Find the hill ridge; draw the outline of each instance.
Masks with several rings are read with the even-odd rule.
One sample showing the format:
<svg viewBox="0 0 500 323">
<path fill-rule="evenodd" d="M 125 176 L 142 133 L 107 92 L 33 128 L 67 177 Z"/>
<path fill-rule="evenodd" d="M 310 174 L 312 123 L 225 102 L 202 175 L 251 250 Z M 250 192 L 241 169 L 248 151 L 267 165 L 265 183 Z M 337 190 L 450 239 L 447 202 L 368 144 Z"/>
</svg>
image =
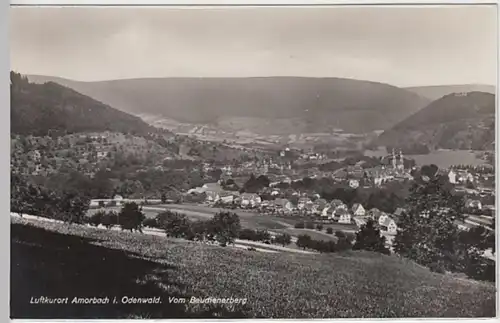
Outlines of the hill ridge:
<svg viewBox="0 0 500 323">
<path fill-rule="evenodd" d="M 384 83 L 344 78 L 329 77 L 319 78 L 283 76 L 271 77 L 261 77 L 229 78 L 143 78 L 88 82 L 82 82 L 65 79 L 55 79 L 65 85 L 116 108 L 137 115 L 153 115 L 186 123 L 201 124 L 216 124 L 232 118 L 258 118 L 262 121 L 255 122 L 242 120 L 244 129 L 262 131 L 257 125 L 265 120 L 283 119 L 284 124 L 267 130 L 285 134 L 316 132 L 328 132 L 335 128 L 343 127 L 346 132 L 367 132 L 386 129 L 427 105 L 429 100 L 408 90 Z M 31 75 L 30 80 L 41 83 L 51 78 Z"/>
</svg>

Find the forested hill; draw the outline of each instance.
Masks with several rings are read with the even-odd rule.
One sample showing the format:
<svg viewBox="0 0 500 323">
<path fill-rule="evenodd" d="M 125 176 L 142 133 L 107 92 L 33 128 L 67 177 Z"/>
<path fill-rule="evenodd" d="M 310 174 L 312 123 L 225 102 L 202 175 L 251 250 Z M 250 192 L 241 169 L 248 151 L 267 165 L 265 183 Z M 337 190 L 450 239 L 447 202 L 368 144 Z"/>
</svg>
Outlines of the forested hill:
<svg viewBox="0 0 500 323">
<path fill-rule="evenodd" d="M 481 84 L 463 84 L 461 85 L 451 85 L 431 86 L 411 87 L 406 89 L 434 101 L 452 93 L 484 92 L 487 93 L 495 94 L 495 86 L 491 85 Z"/>
<path fill-rule="evenodd" d="M 110 131 L 135 134 L 145 134 L 156 130 L 139 118 L 113 108 L 59 84 L 51 82 L 40 84 L 30 83 L 27 78 L 11 71 L 11 133 L 42 136 L 57 131 L 65 133 Z"/>
<path fill-rule="evenodd" d="M 385 130 L 426 106 L 431 101 L 410 91 L 387 84 L 352 79 L 332 78 L 286 77 L 216 78 L 152 78 L 117 80 L 94 82 L 83 82 L 47 76 L 28 75 L 30 81 L 37 82 L 54 81 L 119 109 L 135 115 L 145 114 L 192 124 L 205 124 L 233 131 L 249 131 L 264 135 L 279 134 L 283 135 L 324 132 L 340 128 L 348 132 L 370 132 L 374 130 Z M 262 127 L 270 120 L 274 121 L 271 127 Z"/>
<path fill-rule="evenodd" d="M 406 147 L 415 143 L 425 144 L 432 148 L 465 149 L 491 149 L 495 136 L 495 95 L 482 92 L 472 92 L 464 94 L 450 94 L 433 102 L 428 106 L 381 134 L 379 138 L 379 145 Z"/>
</svg>

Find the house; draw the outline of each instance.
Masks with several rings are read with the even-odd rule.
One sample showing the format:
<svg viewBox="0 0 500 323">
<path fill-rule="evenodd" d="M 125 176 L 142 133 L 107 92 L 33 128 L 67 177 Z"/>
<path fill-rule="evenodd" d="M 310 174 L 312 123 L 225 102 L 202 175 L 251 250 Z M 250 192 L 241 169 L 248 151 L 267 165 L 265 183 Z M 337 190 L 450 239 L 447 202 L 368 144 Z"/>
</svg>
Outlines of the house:
<svg viewBox="0 0 500 323">
<path fill-rule="evenodd" d="M 388 216 L 384 216 L 384 221 L 380 222 L 379 223 L 380 226 L 382 231 L 385 231 L 390 234 L 396 234 L 397 232 L 397 225 L 394 219 Z"/>
<path fill-rule="evenodd" d="M 480 210 L 482 209 L 482 206 L 481 201 L 477 200 L 469 199 L 466 202 L 466 207 L 468 208 L 472 208 Z"/>
<path fill-rule="evenodd" d="M 457 174 L 452 170 L 450 170 L 448 174 L 448 179 L 451 184 L 456 184 L 458 183 L 457 178 Z"/>
<path fill-rule="evenodd" d="M 349 212 L 347 210 L 343 209 L 336 209 L 333 215 L 333 220 L 339 223 L 347 224 L 351 223 L 351 216 Z"/>
<path fill-rule="evenodd" d="M 379 218 L 382 214 L 382 213 L 383 212 L 376 208 L 373 208 L 366 212 L 366 216 L 374 221 L 376 221 L 377 222 Z"/>
<path fill-rule="evenodd" d="M 397 208 L 394 213 L 394 216 L 399 217 L 401 217 L 403 214 L 404 212 L 405 214 L 406 210 L 402 208 Z"/>
<path fill-rule="evenodd" d="M 276 196 L 280 195 L 280 193 L 279 189 L 275 189 L 271 191 L 270 195 L 272 196 Z"/>
<path fill-rule="evenodd" d="M 308 214 L 310 215 L 314 214 L 318 211 L 317 208 L 317 207 L 313 202 L 309 202 L 304 205 L 303 210 L 304 211 Z"/>
<path fill-rule="evenodd" d="M 338 208 L 343 209 L 347 211 L 347 207 L 342 201 L 338 199 L 335 199 L 331 201 L 330 206 L 336 209 Z"/>
<path fill-rule="evenodd" d="M 286 199 L 277 198 L 279 199 L 275 199 L 273 203 L 274 205 L 275 210 L 278 212 L 282 212 L 287 214 L 292 212 L 294 208 L 293 204 L 288 200 Z"/>
<path fill-rule="evenodd" d="M 306 204 L 311 203 L 313 202 L 308 198 L 304 197 L 301 198 L 300 197 L 297 204 L 297 208 L 300 210 L 302 210 L 305 206 Z"/>
<path fill-rule="evenodd" d="M 377 221 L 379 226 L 383 226 L 390 217 L 386 214 L 382 212 L 379 217 Z"/>
<path fill-rule="evenodd" d="M 328 206 L 325 206 L 321 212 L 321 216 L 324 217 L 333 218 L 335 210 L 335 208 L 327 205 Z"/>
<path fill-rule="evenodd" d="M 123 204 L 123 200 L 124 200 L 122 196 L 118 195 L 115 195 L 113 198 L 113 199 L 116 203 L 116 206 L 121 206 Z"/>
<path fill-rule="evenodd" d="M 244 207 L 255 207 L 259 205 L 262 201 L 260 196 L 254 193 L 242 193 L 240 199 L 241 197 L 241 206 Z"/>
<path fill-rule="evenodd" d="M 355 179 L 350 179 L 349 182 L 349 186 L 353 189 L 355 189 L 359 187 L 359 181 Z"/>
<path fill-rule="evenodd" d="M 204 192 L 206 195 L 206 202 L 211 203 L 215 203 L 219 201 L 220 199 L 220 197 L 219 192 L 214 191 L 210 190 Z"/>
<path fill-rule="evenodd" d="M 322 198 L 315 200 L 314 202 L 316 206 L 316 209 L 320 211 L 321 211 L 326 207 L 328 206 L 328 202 L 324 199 L 320 199 Z"/>
<path fill-rule="evenodd" d="M 359 203 L 355 203 L 352 208 L 353 215 L 356 216 L 364 216 L 366 215 L 366 211 L 363 206 Z"/>
<path fill-rule="evenodd" d="M 234 196 L 233 192 L 225 191 L 221 191 L 219 194 L 219 202 L 220 202 L 224 204 L 232 204 L 234 201 L 235 196 Z"/>
</svg>

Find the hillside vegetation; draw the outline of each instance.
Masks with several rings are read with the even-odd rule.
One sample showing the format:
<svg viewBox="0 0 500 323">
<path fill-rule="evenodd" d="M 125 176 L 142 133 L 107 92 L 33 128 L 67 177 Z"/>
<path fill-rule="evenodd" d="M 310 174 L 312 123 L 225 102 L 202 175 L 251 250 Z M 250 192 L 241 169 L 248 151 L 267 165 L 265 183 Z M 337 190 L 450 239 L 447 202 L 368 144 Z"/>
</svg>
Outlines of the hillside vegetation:
<svg viewBox="0 0 500 323">
<path fill-rule="evenodd" d="M 117 80 L 97 82 L 80 82 L 58 78 L 42 76 L 29 76 L 30 80 L 37 82 L 53 81 L 67 86 L 121 110 L 134 114 L 147 114 L 188 123 L 210 124 L 236 131 L 245 130 L 261 134 L 294 134 L 329 131 L 335 128 L 341 128 L 348 132 L 364 132 L 387 129 L 427 105 L 429 100 L 409 91 L 386 84 L 357 80 L 333 78 L 264 77 L 260 78 L 161 78 Z M 269 124 L 269 120 L 280 121 Z"/>
<path fill-rule="evenodd" d="M 452 85 L 432 86 L 410 87 L 405 89 L 414 92 L 433 101 L 441 98 L 444 96 L 454 93 L 480 92 L 484 92 L 488 93 L 495 94 L 495 86 L 491 85 L 477 84 L 465 84 L 461 85 Z"/>
<path fill-rule="evenodd" d="M 491 317 L 495 315 L 495 289 L 493 284 L 483 283 L 432 273 L 428 270 L 400 258 L 365 252 L 355 252 L 324 255 L 268 254 L 213 246 L 161 237 L 95 229 L 76 225 L 36 222 L 13 218 L 11 226 L 12 257 L 11 262 L 11 316 L 18 318 L 104 318 L 137 317 L 141 318 L 230 317 L 304 318 L 365 317 Z M 50 297 L 106 297 L 161 297 L 162 304 L 56 305 L 29 305 L 32 295 L 44 295 Z M 186 297 L 230 297 L 248 299 L 245 305 L 225 305 L 175 304 L 169 302 L 169 296 Z"/>
<path fill-rule="evenodd" d="M 41 84 L 29 83 L 28 79 L 12 71 L 11 76 L 11 132 L 17 134 L 42 136 L 59 131 L 63 133 L 111 131 L 139 134 L 146 134 L 155 130 L 139 118 L 118 110 L 79 93 L 74 90 L 52 82 Z"/>
<path fill-rule="evenodd" d="M 495 136 L 494 128 L 495 116 L 495 95 L 482 92 L 471 92 L 464 95 L 458 94 L 450 94 L 433 102 L 425 108 L 397 124 L 393 128 L 382 133 L 378 139 L 380 145 L 390 146 L 407 147 L 417 143 L 424 144 L 431 148 L 466 149 L 491 149 Z"/>
</svg>

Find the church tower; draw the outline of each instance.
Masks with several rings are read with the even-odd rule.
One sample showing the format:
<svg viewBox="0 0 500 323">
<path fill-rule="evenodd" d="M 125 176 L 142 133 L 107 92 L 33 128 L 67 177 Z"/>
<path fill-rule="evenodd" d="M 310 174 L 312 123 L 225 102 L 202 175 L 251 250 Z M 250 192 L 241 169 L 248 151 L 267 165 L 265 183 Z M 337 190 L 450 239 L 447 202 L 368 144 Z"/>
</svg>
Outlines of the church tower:
<svg viewBox="0 0 500 323">
<path fill-rule="evenodd" d="M 392 154 L 392 163 L 393 169 L 396 169 L 397 168 L 396 164 L 397 166 L 397 161 L 395 151 L 393 147 Z"/>
<path fill-rule="evenodd" d="M 404 159 L 403 154 L 401 149 L 400 154 L 400 160 L 399 169 L 404 170 Z"/>
</svg>

